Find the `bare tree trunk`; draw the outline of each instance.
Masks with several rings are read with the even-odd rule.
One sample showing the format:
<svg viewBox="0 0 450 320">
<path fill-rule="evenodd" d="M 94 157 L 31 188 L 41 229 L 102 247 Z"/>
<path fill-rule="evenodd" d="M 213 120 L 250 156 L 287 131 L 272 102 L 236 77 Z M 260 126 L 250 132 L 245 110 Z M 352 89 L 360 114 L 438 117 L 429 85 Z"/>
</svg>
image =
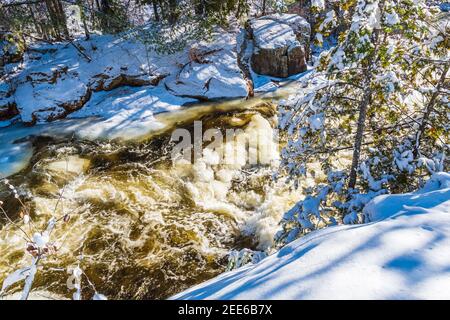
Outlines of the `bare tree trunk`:
<svg viewBox="0 0 450 320">
<path fill-rule="evenodd" d="M 432 95 L 427 105 L 420 125 L 418 131 L 416 135 L 416 144 L 413 151 L 414 159 L 420 154 L 420 147 L 421 139 L 425 131 L 428 124 L 429 118 L 434 108 L 440 90 L 445 83 L 447 73 L 448 73 L 450 65 L 447 63 L 444 68 L 443 72 L 436 87 L 435 86 L 435 91 Z"/>
<path fill-rule="evenodd" d="M 62 6 L 61 2 L 58 0 L 45 0 L 46 7 L 50 17 L 51 22 L 55 37 L 60 41 L 64 35 L 65 38 L 69 38 L 69 33 L 67 27 L 65 15 Z"/>
<path fill-rule="evenodd" d="M 160 19 L 158 11 L 157 0 L 152 0 L 153 9 L 155 17 L 155 21 L 160 21 Z"/>
<path fill-rule="evenodd" d="M 45 0 L 46 6 L 47 6 L 47 10 L 49 14 L 52 27 L 53 31 L 53 34 L 56 39 L 61 40 L 61 36 L 59 26 L 58 27 L 59 22 L 58 21 L 56 7 L 55 9 L 53 0 Z"/>
<path fill-rule="evenodd" d="M 54 0 L 55 4 L 55 6 L 57 9 L 58 15 L 57 13 L 59 25 L 66 39 L 69 39 L 69 32 L 67 26 L 67 21 L 64 10 L 62 4 L 60 0 Z"/>
<path fill-rule="evenodd" d="M 85 34 L 86 40 L 89 40 L 90 39 L 90 35 L 87 25 L 86 20 L 84 16 L 84 15 L 83 13 L 82 20 L 83 26 Z M 82 8 L 81 10 L 83 10 Z"/>
<path fill-rule="evenodd" d="M 372 97 L 373 92 L 372 91 L 371 85 L 373 74 L 374 60 L 375 54 L 378 50 L 379 44 L 379 38 L 380 30 L 376 29 L 373 33 L 372 43 L 374 44 L 374 48 L 368 60 L 368 64 L 363 85 L 364 91 L 363 97 L 359 105 L 359 114 L 358 118 L 357 129 L 353 151 L 352 160 L 348 185 L 348 189 L 354 189 L 356 185 L 357 175 L 361 152 L 361 147 L 363 142 L 367 113 Z M 381 1 L 379 5 L 380 10 L 380 14 L 382 14 L 384 6 L 384 1 Z"/>
<path fill-rule="evenodd" d="M 102 14 L 100 21 L 101 21 L 101 27 L 103 31 L 108 30 L 109 30 L 110 24 L 109 17 L 112 13 L 112 11 L 110 5 L 109 0 L 100 0 L 100 10 Z"/>
<path fill-rule="evenodd" d="M 43 30 L 41 30 L 41 27 L 38 22 L 34 13 L 34 5 L 32 4 L 30 4 L 28 8 L 29 8 L 30 15 L 32 19 L 34 26 L 35 24 L 36 31 L 42 38 L 43 36 Z"/>
<path fill-rule="evenodd" d="M 90 38 L 90 34 L 87 25 L 86 18 L 83 5 L 82 4 L 81 0 L 77 0 L 77 4 L 79 8 L 80 12 L 80 16 L 83 26 L 85 34 L 86 40 L 89 40 Z"/>
<path fill-rule="evenodd" d="M 169 19 L 168 19 L 171 24 L 175 23 L 177 19 L 177 15 L 176 11 L 177 7 L 177 1 L 175 0 L 169 0 Z"/>
<path fill-rule="evenodd" d="M 372 91 L 370 87 L 371 77 L 369 73 L 368 75 L 365 90 L 362 101 L 359 106 L 359 114 L 357 126 L 357 131 L 354 145 L 353 150 L 352 163 L 351 167 L 349 180 L 348 184 L 348 188 L 353 189 L 356 184 L 357 174 L 357 170 L 359 163 L 362 141 L 363 143 L 363 136 L 365 128 L 365 123 L 368 109 L 372 94 Z M 371 72 L 369 69 L 368 73 Z"/>
</svg>

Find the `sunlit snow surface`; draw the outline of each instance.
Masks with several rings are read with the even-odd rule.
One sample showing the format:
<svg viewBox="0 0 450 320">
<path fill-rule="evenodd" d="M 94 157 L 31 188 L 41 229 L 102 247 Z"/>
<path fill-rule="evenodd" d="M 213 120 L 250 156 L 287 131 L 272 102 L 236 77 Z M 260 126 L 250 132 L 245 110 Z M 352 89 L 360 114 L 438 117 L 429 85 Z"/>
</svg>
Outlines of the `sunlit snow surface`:
<svg viewBox="0 0 450 320">
<path fill-rule="evenodd" d="M 379 196 L 366 206 L 365 213 L 371 218 L 372 223 L 360 225 L 330 227 L 310 234 L 293 242 L 259 263 L 228 272 L 173 297 L 177 299 L 450 299 L 450 173 L 435 174 L 422 190 L 415 193 Z"/>
</svg>

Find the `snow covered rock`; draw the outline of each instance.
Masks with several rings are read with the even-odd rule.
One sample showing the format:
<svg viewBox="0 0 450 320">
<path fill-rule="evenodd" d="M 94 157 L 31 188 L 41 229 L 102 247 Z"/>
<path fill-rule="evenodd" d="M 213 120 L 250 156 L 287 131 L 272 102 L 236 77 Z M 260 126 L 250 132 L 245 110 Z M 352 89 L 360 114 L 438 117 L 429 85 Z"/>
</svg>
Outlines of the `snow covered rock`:
<svg viewBox="0 0 450 320">
<path fill-rule="evenodd" d="M 415 193 L 377 196 L 366 207 L 365 212 L 373 221 L 363 225 L 349 225 L 330 227 L 313 232 L 289 244 L 276 253 L 255 264 L 251 264 L 224 274 L 176 295 L 171 299 L 348 299 L 450 299 L 450 173 L 440 173 L 434 175 L 422 189 Z"/>
<path fill-rule="evenodd" d="M 19 113 L 22 121 L 29 124 L 33 124 L 63 118 L 85 106 L 95 92 L 104 91 L 110 91 L 120 87 L 129 86 L 133 87 L 148 86 L 156 86 L 170 71 L 175 69 L 168 61 L 167 57 L 159 57 L 152 52 L 148 53 L 144 45 L 138 41 L 112 36 L 93 36 L 90 41 L 80 39 L 69 43 L 44 44 L 40 43 L 32 44 L 24 54 L 22 66 L 9 74 L 10 82 L 0 87 L 0 118 L 7 119 L 12 117 Z"/>
<path fill-rule="evenodd" d="M 91 98 L 92 92 L 103 91 L 109 91 L 122 86 L 136 86 L 157 85 L 165 75 L 159 74 L 152 76 L 147 75 L 144 73 L 129 74 L 126 67 L 119 68 L 111 66 L 95 70 L 97 66 L 92 64 L 93 71 L 98 71 L 99 73 L 84 75 L 80 75 L 79 71 L 70 69 L 68 65 L 60 64 L 43 71 L 31 71 L 22 76 L 17 86 L 15 93 L 15 102 L 21 115 L 22 121 L 29 123 L 33 123 L 45 121 L 50 121 L 67 116 L 69 114 L 82 108 Z"/>
<path fill-rule="evenodd" d="M 236 49 L 236 40 L 234 34 L 225 34 L 218 36 L 217 34 L 213 43 L 208 43 L 203 41 L 191 47 L 188 51 L 188 56 L 189 60 L 181 66 L 177 73 L 169 77 L 165 82 L 166 88 L 173 94 L 177 96 L 193 98 L 204 101 L 218 99 L 245 97 L 249 94 L 249 90 L 248 85 L 243 73 L 239 67 Z"/>
<path fill-rule="evenodd" d="M 89 100 L 91 92 L 86 84 L 79 79 L 76 73 L 67 71 L 67 67 L 63 67 L 54 69 L 47 73 L 29 73 L 19 84 L 15 92 L 15 101 L 17 105 L 23 121 L 29 123 L 34 123 L 44 121 L 49 121 L 60 118 L 80 108 Z"/>
<path fill-rule="evenodd" d="M 13 98 L 9 87 L 6 82 L 1 82 L 0 85 L 0 121 L 10 119 L 18 114 L 18 110 L 17 109 Z"/>
<path fill-rule="evenodd" d="M 308 22 L 303 18 L 295 14 L 275 14 L 271 15 L 249 20 L 247 26 L 250 38 L 253 42 L 254 49 L 251 59 L 251 64 L 252 68 L 256 73 L 283 78 L 305 71 L 307 67 L 306 62 L 309 48 L 310 26 Z"/>
<path fill-rule="evenodd" d="M 105 116 L 93 109 L 106 110 L 106 105 L 97 99 L 104 92 L 111 92 L 107 97 L 115 97 L 125 109 L 122 118 L 130 115 L 126 97 L 120 94 L 130 91 L 130 87 L 140 87 L 151 96 L 139 98 L 139 101 L 152 103 L 139 105 L 133 103 L 134 114 L 150 114 L 150 109 L 165 111 L 168 106 L 179 107 L 179 103 L 193 102 L 193 99 L 205 100 L 246 97 L 249 92 L 249 87 L 237 61 L 235 32 L 223 31 L 214 35 L 211 42 L 200 42 L 181 52 L 163 55 L 151 50 L 137 38 L 126 36 L 94 35 L 88 40 L 77 39 L 72 42 L 48 44 L 38 43 L 32 44 L 24 54 L 22 64 L 10 72 L 10 81 L 0 88 L 0 121 L 11 119 L 19 112 L 22 121 L 28 124 L 34 124 L 64 118 L 76 111 L 79 117 L 84 113 L 79 110 L 89 108 L 88 115 Z M 117 103 L 113 108 L 115 113 L 119 113 Z"/>
</svg>

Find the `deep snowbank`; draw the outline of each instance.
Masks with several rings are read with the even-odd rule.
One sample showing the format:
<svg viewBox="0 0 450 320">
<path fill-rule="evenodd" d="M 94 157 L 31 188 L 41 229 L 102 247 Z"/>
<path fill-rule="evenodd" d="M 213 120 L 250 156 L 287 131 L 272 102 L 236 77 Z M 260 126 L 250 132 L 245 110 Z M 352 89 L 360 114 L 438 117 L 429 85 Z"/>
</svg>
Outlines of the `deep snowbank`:
<svg viewBox="0 0 450 320">
<path fill-rule="evenodd" d="M 374 221 L 364 225 L 338 226 L 317 231 L 297 240 L 255 265 L 250 265 L 224 274 L 172 297 L 174 299 L 450 299 L 450 173 L 440 173 L 433 176 L 423 189 L 415 193 L 379 196 L 366 206 L 365 213 Z"/>
</svg>

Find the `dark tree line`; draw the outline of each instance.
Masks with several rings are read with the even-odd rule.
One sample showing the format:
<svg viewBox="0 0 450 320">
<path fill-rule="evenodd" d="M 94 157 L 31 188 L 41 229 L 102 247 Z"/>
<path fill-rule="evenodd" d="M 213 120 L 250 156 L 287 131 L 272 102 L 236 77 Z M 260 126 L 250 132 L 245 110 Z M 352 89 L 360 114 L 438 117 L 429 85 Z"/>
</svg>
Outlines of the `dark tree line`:
<svg viewBox="0 0 450 320">
<path fill-rule="evenodd" d="M 62 40 L 70 38 L 71 31 L 67 21 L 74 18 L 70 8 L 79 7 L 79 17 L 87 38 L 91 32 L 98 31 L 105 33 L 116 33 L 131 27 L 138 21 L 152 21 L 173 24 L 185 17 L 209 17 L 223 23 L 230 14 L 240 18 L 249 12 L 250 0 L 15 0 L 0 5 L 0 23 L 3 31 L 22 32 L 48 41 L 55 40 Z M 266 1 L 262 1 L 265 7 Z"/>
<path fill-rule="evenodd" d="M 119 31 L 125 27 L 127 18 L 125 17 L 126 8 L 121 1 L 115 0 L 31 0 L 27 1 L 15 1 L 1 5 L 0 17 L 3 31 L 22 32 L 26 33 L 30 36 L 34 36 L 48 41 L 70 39 L 70 33 L 67 19 L 73 18 L 68 10 L 71 5 L 79 7 L 80 17 L 86 36 L 89 37 L 90 29 L 97 29 L 104 32 L 111 33 Z"/>
</svg>

